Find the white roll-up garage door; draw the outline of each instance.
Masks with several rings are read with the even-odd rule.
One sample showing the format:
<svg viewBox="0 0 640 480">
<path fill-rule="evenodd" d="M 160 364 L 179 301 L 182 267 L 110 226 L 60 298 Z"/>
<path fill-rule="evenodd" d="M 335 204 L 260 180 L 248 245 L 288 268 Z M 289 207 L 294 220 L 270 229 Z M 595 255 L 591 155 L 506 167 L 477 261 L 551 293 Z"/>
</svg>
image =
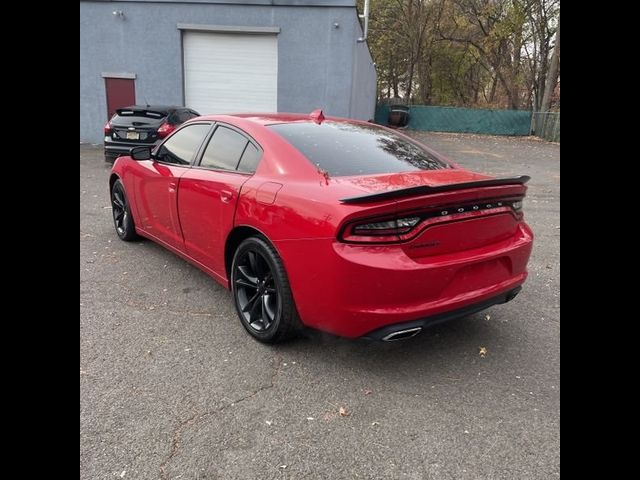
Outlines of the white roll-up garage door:
<svg viewBox="0 0 640 480">
<path fill-rule="evenodd" d="M 277 36 L 273 34 L 229 34 L 185 31 L 183 37 L 185 96 L 185 105 L 203 114 L 242 112 L 277 112 Z"/>
</svg>

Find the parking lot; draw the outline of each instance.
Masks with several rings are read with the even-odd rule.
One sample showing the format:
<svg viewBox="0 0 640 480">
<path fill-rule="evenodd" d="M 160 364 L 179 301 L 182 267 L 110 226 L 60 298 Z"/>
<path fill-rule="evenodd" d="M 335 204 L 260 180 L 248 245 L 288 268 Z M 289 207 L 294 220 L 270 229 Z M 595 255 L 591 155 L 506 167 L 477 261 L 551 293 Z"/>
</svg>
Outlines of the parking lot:
<svg viewBox="0 0 640 480">
<path fill-rule="evenodd" d="M 559 145 L 536 139 L 414 132 L 415 136 L 463 166 L 497 175 L 531 175 L 524 216 L 536 234 L 527 283 L 515 301 L 431 329 L 413 339 L 389 344 L 352 341 L 325 336 L 305 338 L 278 347 L 262 345 L 250 338 L 239 322 L 229 292 L 193 266 L 150 241 L 120 242 L 113 228 L 107 184 L 110 166 L 103 161 L 101 146 L 80 145 L 80 363 L 81 411 L 80 466 L 82 479 L 396 479 L 546 479 L 559 477 L 559 194 Z"/>
</svg>

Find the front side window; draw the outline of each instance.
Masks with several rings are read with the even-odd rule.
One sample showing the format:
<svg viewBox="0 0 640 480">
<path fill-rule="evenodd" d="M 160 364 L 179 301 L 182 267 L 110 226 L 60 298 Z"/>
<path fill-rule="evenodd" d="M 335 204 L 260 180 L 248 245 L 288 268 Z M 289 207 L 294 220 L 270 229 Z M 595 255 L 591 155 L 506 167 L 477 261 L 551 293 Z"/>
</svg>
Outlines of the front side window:
<svg viewBox="0 0 640 480">
<path fill-rule="evenodd" d="M 208 144 L 203 154 L 200 166 L 217 169 L 230 170 L 236 170 L 241 157 L 248 143 L 249 143 L 247 138 L 233 130 L 220 125 L 215 131 Z"/>
<path fill-rule="evenodd" d="M 202 141 L 210 128 L 210 124 L 197 124 L 187 126 L 177 132 L 166 141 L 160 148 L 156 156 L 158 161 L 181 165 L 186 165 L 190 164 Z"/>
</svg>

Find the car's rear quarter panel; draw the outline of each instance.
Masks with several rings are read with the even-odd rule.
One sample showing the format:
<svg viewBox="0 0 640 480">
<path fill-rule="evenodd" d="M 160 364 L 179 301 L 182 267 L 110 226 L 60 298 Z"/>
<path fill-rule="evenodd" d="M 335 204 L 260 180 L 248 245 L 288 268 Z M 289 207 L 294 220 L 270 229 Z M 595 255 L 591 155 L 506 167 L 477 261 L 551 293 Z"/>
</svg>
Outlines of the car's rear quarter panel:
<svg viewBox="0 0 640 480">
<path fill-rule="evenodd" d="M 414 209 L 428 201 L 468 201 L 488 195 L 522 195 L 525 190 L 522 186 L 498 187 L 489 191 L 463 191 L 437 195 L 437 200 L 425 198 L 378 202 L 365 205 L 340 204 L 336 199 L 343 193 L 329 192 L 320 184 L 298 183 L 285 184 L 279 191 L 273 204 L 266 205 L 255 200 L 261 179 L 253 178 L 243 188 L 243 199 L 238 206 L 237 223 L 256 227 L 271 240 L 283 259 L 300 316 L 306 325 L 347 337 L 357 337 L 388 324 L 414 320 L 485 300 L 523 283 L 526 277 L 526 266 L 531 250 L 532 233 L 524 222 L 512 213 L 503 210 L 489 216 L 478 214 L 461 221 L 453 221 L 426 229 L 411 241 L 399 244 L 382 245 L 342 243 L 337 236 L 346 221 Z M 419 247 L 437 238 L 440 243 L 435 247 Z"/>
</svg>

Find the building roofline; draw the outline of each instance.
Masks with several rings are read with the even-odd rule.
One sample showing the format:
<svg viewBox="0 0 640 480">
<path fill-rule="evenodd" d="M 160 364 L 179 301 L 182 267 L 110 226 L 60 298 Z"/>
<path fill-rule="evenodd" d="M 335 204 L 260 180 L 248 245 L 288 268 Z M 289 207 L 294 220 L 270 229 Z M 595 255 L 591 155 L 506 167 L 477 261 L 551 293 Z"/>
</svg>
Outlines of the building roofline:
<svg viewBox="0 0 640 480">
<path fill-rule="evenodd" d="M 107 3 L 156 3 L 179 4 L 210 4 L 262 6 L 289 6 L 312 7 L 356 7 L 356 0 L 79 0 L 82 2 Z"/>
</svg>

